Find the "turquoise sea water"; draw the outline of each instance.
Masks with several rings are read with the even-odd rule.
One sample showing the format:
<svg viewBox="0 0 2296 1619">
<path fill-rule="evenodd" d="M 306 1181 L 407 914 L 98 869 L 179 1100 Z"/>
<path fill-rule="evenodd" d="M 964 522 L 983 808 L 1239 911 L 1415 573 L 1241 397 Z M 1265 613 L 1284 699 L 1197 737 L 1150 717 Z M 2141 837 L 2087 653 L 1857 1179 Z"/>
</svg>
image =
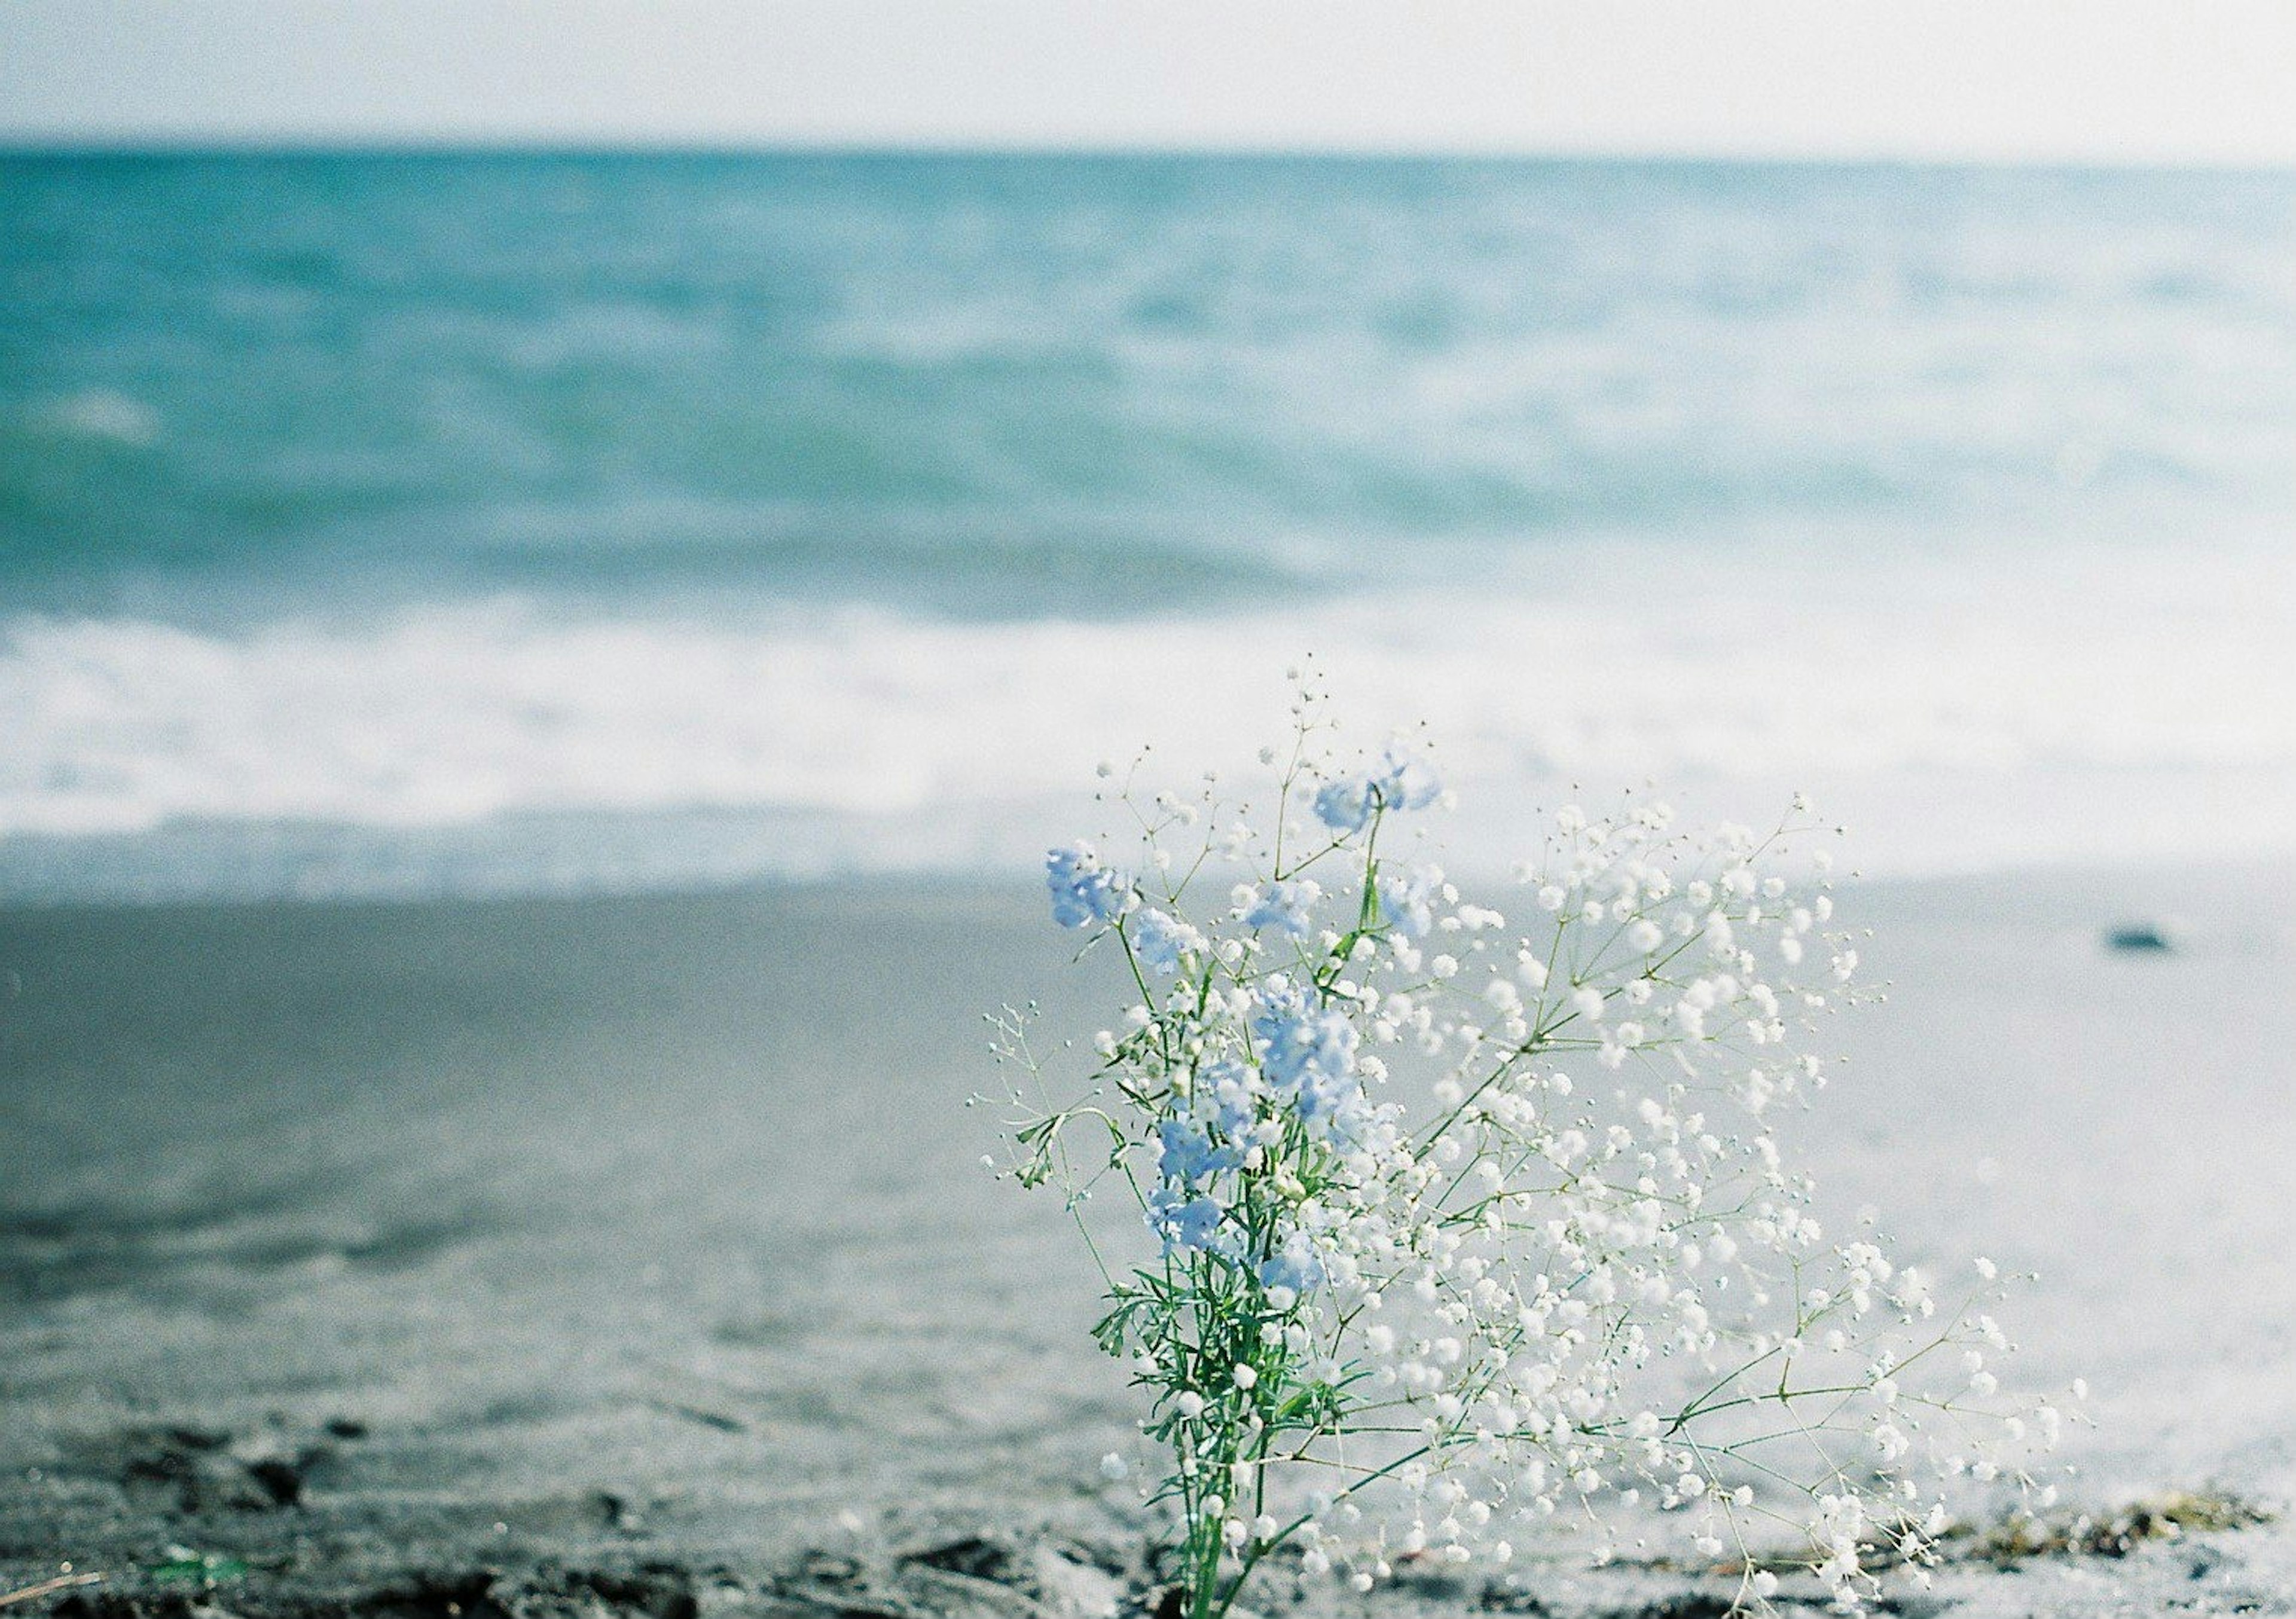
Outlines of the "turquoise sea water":
<svg viewBox="0 0 2296 1619">
<path fill-rule="evenodd" d="M 2243 847 L 2286 838 L 2296 748 L 2296 176 L 1581 163 L 1078 157 L 12 157 L 0 159 L 0 891 L 22 895 L 661 883 L 843 866 L 999 864 L 1041 842 L 1041 816 L 1100 756 L 1151 739 L 1209 765 L 1241 759 L 1279 714 L 1282 666 L 1316 650 L 1365 728 L 1432 717 L 1463 785 L 1688 781 L 1725 804 L 1815 783 L 1858 813 L 1887 856 L 1930 865 L 2174 847 L 2197 818 Z"/>
</svg>

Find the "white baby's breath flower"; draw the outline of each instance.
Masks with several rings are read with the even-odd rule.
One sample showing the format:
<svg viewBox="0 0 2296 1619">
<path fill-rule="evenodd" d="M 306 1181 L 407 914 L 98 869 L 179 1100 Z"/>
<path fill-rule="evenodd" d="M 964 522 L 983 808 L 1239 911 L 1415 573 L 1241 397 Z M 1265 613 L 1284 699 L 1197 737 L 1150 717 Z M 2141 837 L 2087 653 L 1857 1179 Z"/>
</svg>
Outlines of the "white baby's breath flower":
<svg viewBox="0 0 2296 1619">
<path fill-rule="evenodd" d="M 1153 1401 L 1145 1429 L 1173 1447 L 1161 1492 L 1182 1514 L 1184 1568 L 1218 1570 L 1292 1541 L 1305 1573 L 1341 1570 L 1359 1590 L 1388 1574 L 1390 1557 L 1507 1561 L 1528 1526 L 1592 1512 L 1599 1527 L 1643 1504 L 1681 1515 L 1681 1543 L 1704 1559 L 1773 1540 L 1780 1515 L 1802 1500 L 1795 1558 L 1846 1601 L 1871 1591 L 1874 1547 L 1943 1511 L 1931 1478 L 2032 1477 L 2018 1443 L 2054 1443 L 2063 1419 L 2046 1402 L 1988 1417 L 2002 1381 L 1983 1353 L 2008 1341 L 1991 1317 L 1958 1318 L 1861 1222 L 1830 1247 L 1801 1178 L 1762 1120 L 1781 1100 L 1807 1101 L 1826 1072 L 1804 1043 L 1825 1013 L 1858 1003 L 1857 951 L 1829 928 L 1834 904 L 1767 863 L 1808 824 L 1802 808 L 1774 834 L 1684 830 L 1654 804 L 1603 817 L 1573 807 L 1517 869 L 1537 904 L 1521 932 L 1422 861 L 1400 858 L 1414 826 L 1447 800 L 1424 752 L 1406 740 L 1355 761 L 1327 756 L 1321 695 L 1303 687 L 1296 736 L 1270 799 L 1286 805 L 1280 846 L 1256 838 L 1205 789 L 1201 854 L 1177 847 L 1197 806 L 1168 797 L 1133 805 L 1162 843 L 1114 864 L 1082 844 L 1057 852 L 1046 869 L 1058 920 L 1111 942 L 1144 993 L 1095 1043 L 1102 1091 L 1086 1109 L 1023 1113 L 1016 1180 L 1086 1191 L 1137 1187 L 1152 1257 L 1114 1285 L 1104 1333 Z M 1713 1482 L 1708 1460 L 1785 1434 L 1808 1466 L 1807 1497 Z M 1300 1517 L 1259 1514 L 1277 1475 L 1344 1458 Z M 1697 1401 L 1695 1390 L 1772 1385 L 1773 1399 Z M 999 1048 L 1034 1074 L 1015 1015 Z M 1778 1579 L 1753 1566 L 1743 1592 L 1767 1602 Z M 1116 1141 L 1087 1151 L 1080 1119 Z M 1395 1517 L 1365 1506 L 1384 1490 Z"/>
</svg>

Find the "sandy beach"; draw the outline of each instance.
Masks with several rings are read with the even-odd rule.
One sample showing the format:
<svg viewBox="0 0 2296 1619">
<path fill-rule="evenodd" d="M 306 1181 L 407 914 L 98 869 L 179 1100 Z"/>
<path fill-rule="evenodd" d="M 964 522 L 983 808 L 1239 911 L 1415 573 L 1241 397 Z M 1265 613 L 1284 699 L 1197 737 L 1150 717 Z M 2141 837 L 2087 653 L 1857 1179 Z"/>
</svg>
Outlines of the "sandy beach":
<svg viewBox="0 0 2296 1619">
<path fill-rule="evenodd" d="M 536 1611 L 1089 1611 L 1145 1579 L 1136 1496 L 1097 1473 L 1130 1417 L 1119 1374 L 1086 1341 L 1097 1280 L 1055 1207 L 994 1183 L 980 1165 L 995 1121 L 964 1100 L 995 1083 L 980 1015 L 1003 1002 L 1040 996 L 1049 1034 L 1089 1034 L 1097 1005 L 1032 891 L 1019 885 L 880 881 L 660 897 L 13 911 L 0 914 L 0 1130 L 12 1148 L 0 1197 L 0 1591 L 91 1570 L 104 1582 L 45 1600 L 110 1612 L 206 1601 L 226 1613 Z M 2041 1271 L 2012 1310 L 2020 1377 L 2047 1387 L 2086 1375 L 2097 1425 L 2070 1437 L 2077 1503 L 2104 1510 L 2175 1489 L 2283 1501 L 2296 1478 L 2296 1256 L 2287 1189 L 2296 1106 L 2289 872 L 2047 873 L 1853 888 L 1843 914 L 1877 929 L 1866 958 L 1890 999 L 1839 1022 L 1848 1072 L 1792 1129 L 1834 1214 L 1875 1205 L 1910 1253 Z M 1956 1569 L 1907 1612 L 2296 1611 L 2289 1537 L 2268 1526 L 2095 1557 Z M 1550 1612 L 1702 1612 L 1696 1582 L 1649 1568 L 1587 1573 L 1562 1541 L 1530 1558 L 1511 1590 L 1404 1584 L 1375 1599 L 1382 1612 L 1543 1601 Z M 2108 931 L 2153 926 L 2173 949 L 2112 950 Z"/>
</svg>

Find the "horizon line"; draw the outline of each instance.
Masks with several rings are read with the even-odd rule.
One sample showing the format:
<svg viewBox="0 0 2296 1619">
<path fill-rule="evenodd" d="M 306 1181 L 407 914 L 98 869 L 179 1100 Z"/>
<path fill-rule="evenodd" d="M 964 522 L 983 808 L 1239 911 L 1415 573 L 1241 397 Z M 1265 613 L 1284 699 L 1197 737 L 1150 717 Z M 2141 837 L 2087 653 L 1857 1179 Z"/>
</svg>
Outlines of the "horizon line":
<svg viewBox="0 0 2296 1619">
<path fill-rule="evenodd" d="M 1554 145 L 1521 147 L 1354 144 L 1201 143 L 1108 141 L 1066 143 L 1032 140 L 888 140 L 796 136 L 718 137 L 624 135 L 598 137 L 503 135 L 117 133 L 71 135 L 0 128 L 0 158 L 690 158 L 1160 160 L 1538 164 L 1600 167 L 1691 167 L 1939 171 L 2256 176 L 2296 175 L 2296 158 L 2234 155 L 1762 151 Z"/>
</svg>

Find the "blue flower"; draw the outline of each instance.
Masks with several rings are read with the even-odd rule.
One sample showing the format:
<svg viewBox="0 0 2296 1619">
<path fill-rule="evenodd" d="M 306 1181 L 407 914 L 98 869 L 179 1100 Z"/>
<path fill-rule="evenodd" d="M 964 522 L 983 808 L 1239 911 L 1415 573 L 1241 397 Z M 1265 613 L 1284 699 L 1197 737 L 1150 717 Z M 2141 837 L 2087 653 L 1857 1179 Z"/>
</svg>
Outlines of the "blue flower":
<svg viewBox="0 0 2296 1619">
<path fill-rule="evenodd" d="M 1210 1198 L 1203 1196 L 1185 1197 L 1168 1189 L 1158 1189 L 1148 1199 L 1145 1217 L 1148 1227 L 1160 1238 L 1166 1258 L 1184 1251 L 1202 1251 L 1213 1249 L 1224 1212 Z"/>
<path fill-rule="evenodd" d="M 1093 922 L 1111 922 L 1122 913 L 1130 899 L 1130 883 L 1121 873 L 1101 865 L 1090 845 L 1078 844 L 1049 851 L 1046 863 L 1046 880 L 1054 921 L 1065 928 L 1080 928 Z"/>
<path fill-rule="evenodd" d="M 1389 929 L 1404 939 L 1415 940 L 1424 936 L 1432 924 L 1431 897 L 1440 873 L 1423 868 L 1416 871 L 1397 874 L 1382 873 L 1375 885 L 1380 913 Z"/>
<path fill-rule="evenodd" d="M 1195 1088 L 1199 1096 L 1210 1099 L 1213 1108 L 1212 1122 L 1222 1136 L 1231 1141 L 1242 1141 L 1253 1128 L 1256 1119 L 1250 1070 L 1234 1058 L 1220 1058 L 1204 1066 L 1197 1074 Z"/>
<path fill-rule="evenodd" d="M 1431 805 L 1441 795 L 1440 781 L 1425 761 L 1406 756 L 1391 747 L 1383 756 L 1380 767 L 1365 776 L 1336 779 L 1319 789 L 1313 804 L 1316 814 L 1330 828 L 1345 835 L 1361 831 L 1376 810 L 1418 810 Z"/>
<path fill-rule="evenodd" d="M 1305 936 L 1312 928 L 1312 906 L 1321 892 L 1318 885 L 1308 879 L 1272 883 L 1242 919 L 1246 926 L 1253 928 L 1274 928 L 1294 938 Z"/>
<path fill-rule="evenodd" d="M 1304 1124 L 1324 1126 L 1334 1133 L 1346 1133 L 1360 1108 L 1360 1085 L 1355 1072 L 1357 1032 L 1341 1011 L 1320 1005 L 1280 977 L 1262 986 L 1259 1009 L 1251 1016 L 1251 1028 L 1260 1043 L 1261 1068 L 1272 1091 L 1289 1103 Z"/>
<path fill-rule="evenodd" d="M 1192 1190 L 1210 1175 L 1241 1166 L 1242 1156 L 1231 1147 L 1215 1147 L 1201 1126 L 1189 1120 L 1166 1119 L 1158 1125 L 1161 1143 L 1159 1167 L 1161 1177 Z"/>
<path fill-rule="evenodd" d="M 1177 970 L 1182 954 L 1203 950 L 1204 939 L 1194 928 L 1156 909 L 1142 911 L 1132 924 L 1130 936 L 1135 953 L 1143 964 L 1154 970 L 1168 973 Z"/>
<path fill-rule="evenodd" d="M 1286 1239 L 1279 1249 L 1261 1263 L 1257 1271 L 1263 1288 L 1284 1288 L 1300 1296 L 1322 1284 L 1327 1276 L 1322 1260 L 1305 1232 L 1294 1232 Z"/>
<path fill-rule="evenodd" d="M 1344 778 L 1325 783 L 1316 793 L 1314 802 L 1314 813 L 1326 826 L 1345 835 L 1358 832 L 1367 824 L 1378 803 L 1374 783 L 1365 778 Z"/>
<path fill-rule="evenodd" d="M 1431 806 L 1441 795 L 1443 785 L 1431 765 L 1423 758 L 1407 756 L 1390 748 L 1384 758 L 1382 773 L 1376 779 L 1384 808 L 1414 811 Z"/>
</svg>

